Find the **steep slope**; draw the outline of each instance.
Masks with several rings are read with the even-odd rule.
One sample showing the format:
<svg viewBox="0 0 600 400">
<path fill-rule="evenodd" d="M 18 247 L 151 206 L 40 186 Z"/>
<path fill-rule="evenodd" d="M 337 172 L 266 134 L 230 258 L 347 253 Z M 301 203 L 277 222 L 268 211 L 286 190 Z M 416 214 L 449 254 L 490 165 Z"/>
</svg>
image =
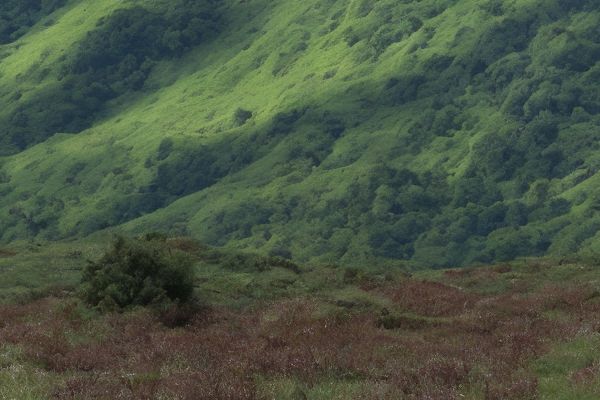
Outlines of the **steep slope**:
<svg viewBox="0 0 600 400">
<path fill-rule="evenodd" d="M 441 266 L 509 259 L 523 255 L 589 253 L 600 243 L 600 173 L 600 89 L 600 6 L 596 2 L 544 0 L 475 2 L 471 0 L 377 1 L 308 0 L 303 2 L 254 0 L 224 2 L 74 0 L 41 19 L 22 36 L 2 46 L 0 135 L 3 153 L 0 193 L 2 240 L 32 237 L 55 239 L 85 235 L 113 226 L 132 232 L 163 230 L 188 233 L 210 244 L 249 248 L 306 261 L 360 263 L 369 260 L 409 260 L 414 263 Z"/>
</svg>

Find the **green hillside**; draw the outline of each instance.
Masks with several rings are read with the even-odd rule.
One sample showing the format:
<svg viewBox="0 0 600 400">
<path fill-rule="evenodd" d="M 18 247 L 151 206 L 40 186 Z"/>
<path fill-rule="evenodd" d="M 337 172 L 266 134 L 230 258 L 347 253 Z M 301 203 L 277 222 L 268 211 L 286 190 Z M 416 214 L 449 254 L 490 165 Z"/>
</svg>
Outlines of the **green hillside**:
<svg viewBox="0 0 600 400">
<path fill-rule="evenodd" d="M 414 265 L 453 266 L 547 254 L 596 256 L 600 241 L 600 4 L 593 0 L 378 0 L 174 0 L 16 0 L 0 3 L 0 236 L 5 243 L 20 239 L 54 240 L 85 236 L 110 228 L 132 233 L 156 231 L 190 235 L 211 245 L 253 249 L 262 253 L 324 263 L 356 264 L 402 260 Z"/>
</svg>

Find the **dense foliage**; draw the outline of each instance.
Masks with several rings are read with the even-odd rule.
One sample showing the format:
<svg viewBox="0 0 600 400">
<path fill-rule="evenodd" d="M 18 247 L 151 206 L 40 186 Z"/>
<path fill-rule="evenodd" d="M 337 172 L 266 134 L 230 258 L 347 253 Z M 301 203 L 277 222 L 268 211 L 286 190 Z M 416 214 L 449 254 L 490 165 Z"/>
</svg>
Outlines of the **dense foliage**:
<svg viewBox="0 0 600 400">
<path fill-rule="evenodd" d="M 100 260 L 91 263 L 85 268 L 82 279 L 82 295 L 86 302 L 103 310 L 121 310 L 130 306 L 159 305 L 171 302 L 184 303 L 190 300 L 193 294 L 194 280 L 192 265 L 190 259 L 180 252 L 173 252 L 156 240 L 127 240 L 123 238 L 117 238 L 112 247 Z"/>
</svg>

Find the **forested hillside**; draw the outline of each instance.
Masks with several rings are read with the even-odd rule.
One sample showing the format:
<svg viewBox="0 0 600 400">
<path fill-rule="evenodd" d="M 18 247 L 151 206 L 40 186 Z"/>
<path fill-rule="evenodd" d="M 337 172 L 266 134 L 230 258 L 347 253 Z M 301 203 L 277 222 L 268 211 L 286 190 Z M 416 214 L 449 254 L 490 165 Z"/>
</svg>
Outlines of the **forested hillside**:
<svg viewBox="0 0 600 400">
<path fill-rule="evenodd" d="M 540 255 L 597 257 L 600 232 L 600 3 L 593 0 L 400 0 L 175 0 L 30 0 L 1 2 L 0 15 L 0 238 L 5 242 L 22 239 L 54 240 L 86 236 L 109 228 L 132 233 L 156 231 L 190 235 L 212 245 L 254 249 L 266 254 L 324 263 L 404 262 L 437 267 L 493 262 Z"/>
</svg>

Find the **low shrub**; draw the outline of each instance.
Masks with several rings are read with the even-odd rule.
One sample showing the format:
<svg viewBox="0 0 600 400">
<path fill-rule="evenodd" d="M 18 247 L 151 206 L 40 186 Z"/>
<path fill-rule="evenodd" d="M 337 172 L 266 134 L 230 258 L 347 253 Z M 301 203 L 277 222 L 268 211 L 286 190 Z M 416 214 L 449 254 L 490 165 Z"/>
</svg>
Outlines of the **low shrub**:
<svg viewBox="0 0 600 400">
<path fill-rule="evenodd" d="M 193 295 L 193 274 L 191 260 L 184 253 L 170 249 L 161 241 L 131 240 L 120 237 L 114 241 L 111 249 L 98 261 L 89 263 L 83 274 L 80 292 L 84 300 L 89 304 L 104 310 L 121 310 L 133 306 L 139 306 L 189 302 Z"/>
</svg>

